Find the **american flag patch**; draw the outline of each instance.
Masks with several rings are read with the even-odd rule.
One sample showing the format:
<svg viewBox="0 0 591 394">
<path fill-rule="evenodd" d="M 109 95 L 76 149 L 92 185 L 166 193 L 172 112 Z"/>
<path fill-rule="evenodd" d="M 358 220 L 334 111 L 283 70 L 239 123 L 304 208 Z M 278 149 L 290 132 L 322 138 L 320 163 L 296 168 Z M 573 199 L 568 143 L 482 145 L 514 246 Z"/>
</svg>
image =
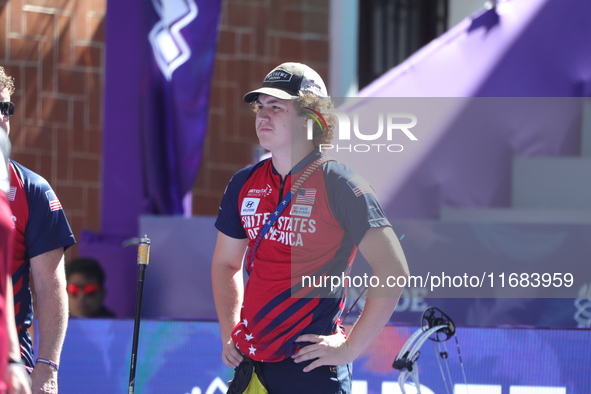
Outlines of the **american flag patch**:
<svg viewBox="0 0 591 394">
<path fill-rule="evenodd" d="M 7 195 L 8 200 L 11 201 L 15 201 L 17 188 L 13 186 L 11 186 Z"/>
<path fill-rule="evenodd" d="M 59 200 L 53 190 L 48 190 L 50 191 L 46 191 L 46 196 L 48 200 L 50 209 L 52 211 L 54 211 L 62 209 L 62 206 Z"/>
<path fill-rule="evenodd" d="M 295 204 L 298 204 L 313 205 L 315 200 L 315 196 L 317 191 L 317 189 L 308 189 L 300 188 L 302 189 L 298 189 Z"/>
<path fill-rule="evenodd" d="M 357 176 L 347 181 L 347 184 L 351 189 L 354 193 L 357 198 L 361 195 L 368 193 L 374 193 L 373 188 L 364 180 L 360 177 Z"/>
</svg>

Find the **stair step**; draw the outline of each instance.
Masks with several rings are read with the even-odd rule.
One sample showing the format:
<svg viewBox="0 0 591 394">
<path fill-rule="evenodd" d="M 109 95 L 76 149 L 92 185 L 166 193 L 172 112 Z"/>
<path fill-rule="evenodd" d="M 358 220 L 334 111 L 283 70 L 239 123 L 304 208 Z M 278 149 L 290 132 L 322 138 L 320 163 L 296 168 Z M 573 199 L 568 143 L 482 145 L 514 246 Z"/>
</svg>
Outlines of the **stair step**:
<svg viewBox="0 0 591 394">
<path fill-rule="evenodd" d="M 550 209 L 499 208 L 442 208 L 440 214 L 440 220 L 448 222 L 477 223 L 489 222 L 494 223 L 513 223 L 536 224 L 591 224 L 591 210 Z"/>
<path fill-rule="evenodd" d="M 591 209 L 591 158 L 581 157 L 540 157 L 536 158 L 515 158 L 513 162 L 512 191 L 512 206 L 516 208 L 587 209 Z"/>
</svg>

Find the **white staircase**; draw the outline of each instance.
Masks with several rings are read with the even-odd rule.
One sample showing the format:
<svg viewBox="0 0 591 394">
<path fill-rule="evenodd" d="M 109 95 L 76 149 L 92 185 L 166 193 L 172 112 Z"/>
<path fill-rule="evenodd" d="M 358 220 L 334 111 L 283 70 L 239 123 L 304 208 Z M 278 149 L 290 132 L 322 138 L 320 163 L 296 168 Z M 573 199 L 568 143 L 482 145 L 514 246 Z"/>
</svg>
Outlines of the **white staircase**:
<svg viewBox="0 0 591 394">
<path fill-rule="evenodd" d="M 477 209 L 455 208 L 441 208 L 440 220 L 458 222 L 492 222 L 515 223 L 560 223 L 587 224 L 591 223 L 591 99 L 586 99 L 583 103 L 581 157 L 546 157 L 514 158 L 512 168 L 512 179 L 511 208 L 487 208 Z"/>
</svg>

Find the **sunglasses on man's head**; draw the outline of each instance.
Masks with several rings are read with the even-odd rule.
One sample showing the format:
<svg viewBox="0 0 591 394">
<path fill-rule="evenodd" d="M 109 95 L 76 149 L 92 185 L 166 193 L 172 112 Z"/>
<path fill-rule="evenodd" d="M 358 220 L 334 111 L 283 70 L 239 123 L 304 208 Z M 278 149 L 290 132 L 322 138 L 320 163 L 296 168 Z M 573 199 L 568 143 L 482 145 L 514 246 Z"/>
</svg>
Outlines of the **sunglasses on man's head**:
<svg viewBox="0 0 591 394">
<path fill-rule="evenodd" d="M 15 107 L 14 103 L 13 103 L 9 101 L 0 101 L 0 113 L 4 116 L 12 116 L 14 113 Z"/>
<path fill-rule="evenodd" d="M 68 284 L 67 287 L 67 292 L 69 295 L 76 296 L 80 294 L 81 292 L 86 295 L 93 295 L 97 293 L 101 288 L 100 285 L 96 284 L 88 284 L 83 286 L 79 286 L 74 284 Z"/>
</svg>

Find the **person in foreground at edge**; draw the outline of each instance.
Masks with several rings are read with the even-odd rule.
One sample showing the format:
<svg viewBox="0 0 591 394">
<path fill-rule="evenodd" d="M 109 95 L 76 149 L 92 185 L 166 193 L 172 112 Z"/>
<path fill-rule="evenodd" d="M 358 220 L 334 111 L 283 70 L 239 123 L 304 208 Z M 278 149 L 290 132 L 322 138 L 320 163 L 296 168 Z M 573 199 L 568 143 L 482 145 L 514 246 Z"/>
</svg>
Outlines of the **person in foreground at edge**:
<svg viewBox="0 0 591 394">
<path fill-rule="evenodd" d="M 64 264 L 64 251 L 76 242 L 59 200 L 49 184 L 44 178 L 14 161 L 9 160 L 10 190 L 8 197 L 15 226 L 11 272 L 14 292 L 15 319 L 21 350 L 21 355 L 26 367 L 31 373 L 32 393 L 58 393 L 58 374 L 60 357 L 68 321 L 68 304 Z M 33 320 L 33 303 L 29 276 L 31 272 L 35 288 L 38 323 L 37 337 L 38 345 L 38 358 L 34 360 L 32 341 L 28 330 Z M 6 74 L 4 68 L 0 66 L 0 98 L 2 102 L 10 102 L 10 97 L 15 91 L 14 79 Z M 2 125 L 9 135 L 10 131 L 9 117 L 15 111 L 12 103 L 10 114 L 2 117 Z"/>
<path fill-rule="evenodd" d="M 12 281 L 9 274 L 12 252 L 12 244 L 14 233 L 12 215 L 9 206 L 7 196 L 10 190 L 10 186 L 8 174 L 8 160 L 10 148 L 10 143 L 4 128 L 0 124 L 0 279 L 0 331 L 0 394 L 31 394 L 30 378 L 24 367 L 21 359 L 19 343 L 14 322 L 14 308 L 12 292 Z M 10 111 L 10 104 L 0 104 L 0 110 L 1 116 L 7 116 Z"/>
<path fill-rule="evenodd" d="M 335 118 L 319 113 L 322 109 L 334 107 L 322 79 L 313 69 L 301 63 L 284 63 L 272 70 L 265 78 L 261 88 L 245 94 L 244 101 L 254 106 L 256 132 L 261 146 L 271 152 L 271 158 L 237 172 L 230 181 L 223 196 L 215 226 L 219 230 L 212 263 L 213 292 L 223 341 L 222 359 L 225 365 L 237 369 L 228 393 L 243 392 L 249 382 L 235 383 L 246 373 L 248 380 L 259 380 L 269 394 L 331 393 L 351 393 L 351 364 L 374 339 L 388 322 L 403 288 L 370 288 L 363 312 L 347 336 L 340 325 L 346 286 L 318 286 L 317 281 L 323 278 L 348 274 L 358 248 L 372 267 L 373 275 L 385 280 L 386 276 L 408 276 L 407 263 L 397 238 L 382 210 L 370 185 L 342 164 L 325 157 L 318 146 L 331 142 Z M 288 195 L 294 195 L 278 217 L 280 202 Z M 244 288 L 242 275 L 243 256 L 249 278 Z M 307 275 L 314 277 L 316 285 L 304 280 Z M 267 221 L 273 222 L 269 230 L 263 228 Z M 308 129 L 313 126 L 313 137 L 309 139 Z M 294 183 L 294 194 L 289 193 Z"/>
</svg>

